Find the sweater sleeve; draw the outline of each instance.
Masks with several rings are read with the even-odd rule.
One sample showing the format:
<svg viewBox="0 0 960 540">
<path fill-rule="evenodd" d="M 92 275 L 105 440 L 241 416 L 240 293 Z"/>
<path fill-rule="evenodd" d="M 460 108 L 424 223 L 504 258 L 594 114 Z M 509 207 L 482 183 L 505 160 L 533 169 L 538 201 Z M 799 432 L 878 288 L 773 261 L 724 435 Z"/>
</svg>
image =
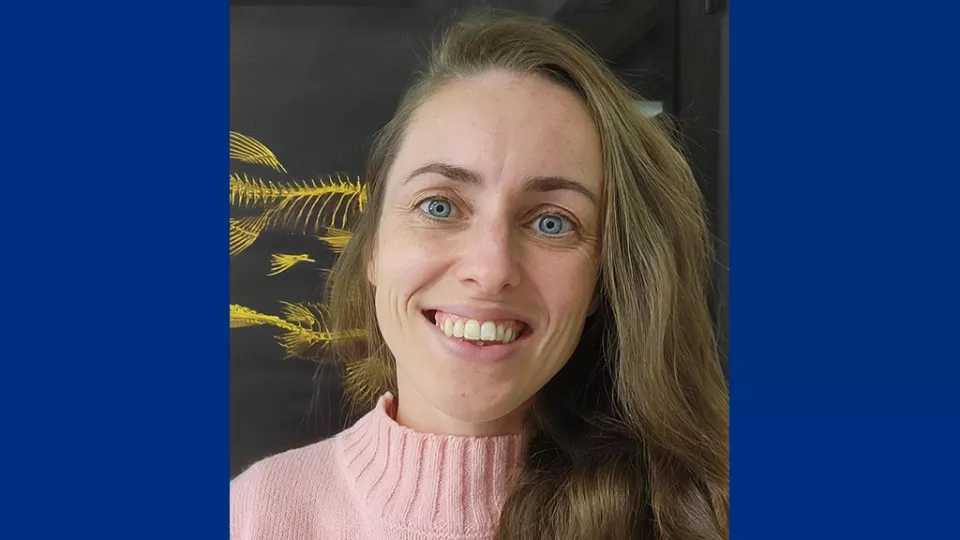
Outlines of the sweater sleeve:
<svg viewBox="0 0 960 540">
<path fill-rule="evenodd" d="M 253 465 L 230 482 L 230 540 L 254 540 L 257 536 L 255 530 L 263 510 L 262 506 L 267 502 L 261 497 L 264 487 L 264 464 L 260 462 Z"/>
<path fill-rule="evenodd" d="M 267 457 L 253 464 L 230 482 L 230 514 L 229 523 L 231 540 L 314 540 L 334 538 L 347 538 L 353 540 L 356 536 L 331 536 L 329 532 L 342 530 L 341 524 L 330 519 L 339 513 L 342 506 L 342 489 L 327 490 L 336 473 L 328 445 L 318 443 Z"/>
</svg>

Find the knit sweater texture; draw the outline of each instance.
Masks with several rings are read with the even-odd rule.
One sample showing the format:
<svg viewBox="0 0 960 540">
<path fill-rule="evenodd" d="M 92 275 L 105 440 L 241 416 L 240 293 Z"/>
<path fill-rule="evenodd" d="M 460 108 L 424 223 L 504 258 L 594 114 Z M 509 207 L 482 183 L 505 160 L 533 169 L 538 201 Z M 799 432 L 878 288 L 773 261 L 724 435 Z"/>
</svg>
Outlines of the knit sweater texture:
<svg viewBox="0 0 960 540">
<path fill-rule="evenodd" d="M 376 407 L 343 432 L 331 438 L 260 460 L 235 478 L 230 485 L 230 535 L 232 540 L 479 540 L 492 538 L 496 531 L 510 473 L 520 458 L 523 436 L 468 437 L 420 433 L 402 426 L 395 421 L 395 399 L 389 392 L 379 398 Z"/>
</svg>

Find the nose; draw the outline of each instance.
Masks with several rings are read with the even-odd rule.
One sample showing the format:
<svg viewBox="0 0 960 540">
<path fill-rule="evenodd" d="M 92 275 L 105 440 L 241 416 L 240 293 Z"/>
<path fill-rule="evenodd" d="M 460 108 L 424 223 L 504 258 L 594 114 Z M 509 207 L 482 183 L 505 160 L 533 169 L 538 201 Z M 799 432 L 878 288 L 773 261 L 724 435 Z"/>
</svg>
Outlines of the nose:
<svg viewBox="0 0 960 540">
<path fill-rule="evenodd" d="M 509 224 L 498 221 L 475 224 L 464 238 L 465 242 L 460 251 L 460 261 L 457 272 L 457 278 L 464 284 L 485 295 L 496 295 L 507 289 L 515 287 L 520 283 L 520 270 Z"/>
</svg>

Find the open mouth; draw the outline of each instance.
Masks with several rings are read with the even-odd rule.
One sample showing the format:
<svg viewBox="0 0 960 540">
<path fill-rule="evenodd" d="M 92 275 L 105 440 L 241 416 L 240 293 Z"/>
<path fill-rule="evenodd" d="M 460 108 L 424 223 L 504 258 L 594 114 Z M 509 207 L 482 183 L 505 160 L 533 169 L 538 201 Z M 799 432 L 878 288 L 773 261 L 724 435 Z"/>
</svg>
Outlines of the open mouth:
<svg viewBox="0 0 960 540">
<path fill-rule="evenodd" d="M 531 332 L 530 326 L 521 321 L 504 319 L 500 320 L 478 320 L 436 310 L 426 310 L 422 313 L 426 319 L 440 330 L 450 339 L 456 339 L 480 347 L 502 345 L 507 345 L 527 335 Z"/>
</svg>

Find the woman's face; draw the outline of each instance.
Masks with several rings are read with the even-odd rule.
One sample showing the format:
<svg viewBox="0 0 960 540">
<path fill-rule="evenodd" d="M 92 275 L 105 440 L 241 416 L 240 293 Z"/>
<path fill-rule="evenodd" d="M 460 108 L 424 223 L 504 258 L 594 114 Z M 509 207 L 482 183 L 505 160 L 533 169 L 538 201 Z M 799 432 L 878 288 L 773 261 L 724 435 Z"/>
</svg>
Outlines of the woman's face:
<svg viewBox="0 0 960 540">
<path fill-rule="evenodd" d="M 590 114 L 576 95 L 544 78 L 494 71 L 449 83 L 416 111 L 388 176 L 374 257 L 366 272 L 375 289 L 377 317 L 385 341 L 397 360 L 398 421 L 418 431 L 463 435 L 489 435 L 518 431 L 528 402 L 569 359 L 579 340 L 597 282 L 603 175 L 600 140 Z"/>
</svg>

